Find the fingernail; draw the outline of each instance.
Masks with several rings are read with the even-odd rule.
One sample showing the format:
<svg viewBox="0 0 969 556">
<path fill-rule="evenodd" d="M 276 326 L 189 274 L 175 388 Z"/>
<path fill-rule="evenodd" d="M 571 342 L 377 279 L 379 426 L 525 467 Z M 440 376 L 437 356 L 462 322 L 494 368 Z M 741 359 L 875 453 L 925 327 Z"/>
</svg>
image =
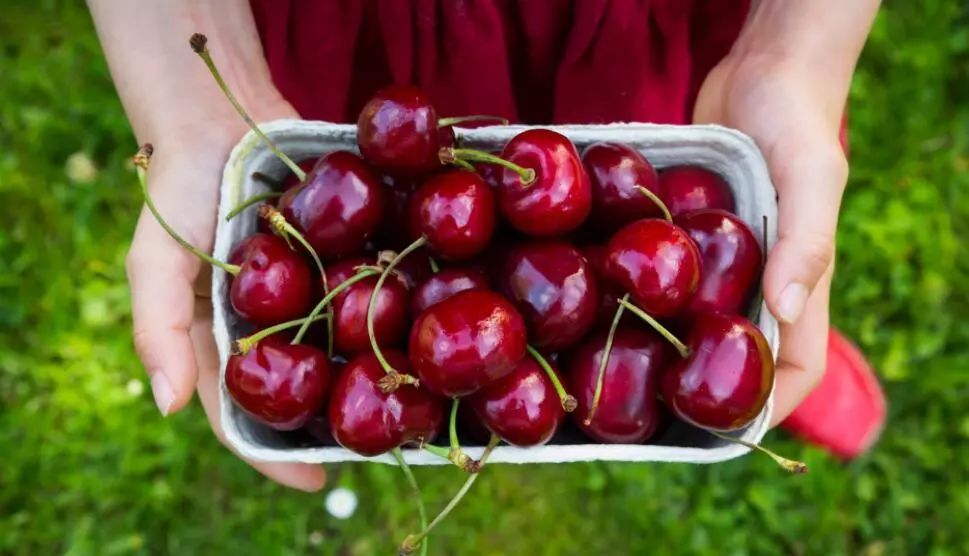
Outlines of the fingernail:
<svg viewBox="0 0 969 556">
<path fill-rule="evenodd" d="M 163 417 L 167 416 L 175 399 L 175 395 L 170 383 L 165 375 L 160 372 L 155 372 L 151 379 L 151 385 L 154 399 L 157 407 Z"/>
<path fill-rule="evenodd" d="M 807 287 L 799 283 L 795 282 L 786 286 L 781 293 L 778 304 L 778 318 L 782 321 L 789 324 L 797 321 L 804 309 L 809 293 Z"/>
</svg>

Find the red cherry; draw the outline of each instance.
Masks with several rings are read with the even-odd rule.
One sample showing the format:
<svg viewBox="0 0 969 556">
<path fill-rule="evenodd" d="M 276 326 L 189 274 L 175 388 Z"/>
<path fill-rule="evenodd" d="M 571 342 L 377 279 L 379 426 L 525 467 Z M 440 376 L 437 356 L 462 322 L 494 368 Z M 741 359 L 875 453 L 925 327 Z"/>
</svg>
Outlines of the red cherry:
<svg viewBox="0 0 969 556">
<path fill-rule="evenodd" d="M 427 95 L 418 87 L 395 85 L 380 90 L 361 110 L 357 123 L 357 140 L 360 151 L 368 162 L 392 174 L 407 175 L 416 175 L 429 172 L 441 166 L 439 151 L 441 145 L 436 112 Z"/>
<path fill-rule="evenodd" d="M 582 247 L 581 251 L 596 278 L 596 282 L 600 293 L 594 323 L 594 327 L 606 327 L 610 325 L 619 306 L 618 299 L 622 297 L 625 292 L 608 280 L 605 270 L 605 258 L 606 254 L 605 246 L 591 244 Z"/>
<path fill-rule="evenodd" d="M 608 278 L 628 292 L 642 309 L 654 316 L 661 317 L 673 316 L 685 307 L 699 284 L 701 264 L 699 251 L 686 232 L 668 221 L 656 219 L 644 219 L 629 224 L 617 232 L 607 244 L 605 265 Z"/>
<path fill-rule="evenodd" d="M 754 420 L 766 404 L 772 389 L 774 374 L 774 364 L 770 347 L 760 330 L 744 317 L 713 312 L 701 313 L 695 320 L 688 341 L 690 356 L 675 361 L 662 377 L 662 391 L 665 402 L 679 418 L 700 427 L 721 431 L 734 430 L 745 426 Z"/>
<path fill-rule="evenodd" d="M 366 324 L 366 317 L 373 289 L 378 279 L 376 275 L 363 279 L 336 295 L 333 301 L 334 323 L 334 346 L 338 352 L 350 355 L 371 350 L 371 346 Z M 407 333 L 409 301 L 407 287 L 398 279 L 388 279 L 378 294 L 375 309 L 375 336 L 380 346 L 395 346 L 401 344 Z M 356 267 L 363 265 L 372 265 L 374 262 L 361 257 L 346 260 L 330 265 L 326 269 L 329 289 L 335 288 L 357 272 Z"/>
<path fill-rule="evenodd" d="M 576 411 L 571 414 L 574 421 L 585 434 L 598 441 L 609 443 L 640 443 L 649 439 L 654 433 L 661 419 L 657 395 L 661 372 L 671 352 L 664 340 L 649 331 L 637 328 L 619 327 L 616 332 L 605 371 L 599 404 L 596 412 L 589 425 L 585 424 L 594 397 L 607 336 L 605 332 L 597 333 L 584 341 L 565 357 L 569 390 L 576 398 L 578 405 Z"/>
<path fill-rule="evenodd" d="M 231 279 L 230 300 L 235 311 L 244 319 L 258 326 L 266 326 L 304 317 L 311 307 L 314 285 L 312 273 L 304 258 L 288 246 L 285 241 L 273 235 L 256 233 L 246 238 L 235 247 L 227 262 L 241 267 L 239 273 Z"/>
<path fill-rule="evenodd" d="M 656 171 L 640 152 L 627 145 L 616 143 L 595 143 L 584 150 L 582 157 L 592 185 L 592 207 L 590 219 L 600 230 L 613 231 L 635 220 L 650 217 L 663 217 L 663 212 L 655 203 L 636 188 L 642 187 L 650 190 L 658 196 L 660 191 L 658 175 Z"/>
<path fill-rule="evenodd" d="M 432 275 L 414 290 L 411 300 L 411 311 L 416 318 L 429 307 L 446 299 L 460 292 L 468 290 L 488 290 L 489 286 L 484 274 L 473 268 L 445 268 Z"/>
<path fill-rule="evenodd" d="M 700 167 L 680 166 L 662 170 L 659 175 L 659 186 L 660 196 L 674 217 L 692 210 L 711 208 L 718 208 L 732 213 L 735 207 L 733 194 L 728 184 L 720 175 Z"/>
<path fill-rule="evenodd" d="M 227 363 L 225 377 L 226 388 L 238 406 L 254 418 L 276 430 L 294 430 L 304 425 L 319 411 L 325 400 L 330 379 L 330 363 L 322 351 L 307 345 L 292 345 L 270 336 L 260 341 L 244 355 L 231 355 Z"/>
<path fill-rule="evenodd" d="M 451 170 L 434 175 L 418 188 L 410 200 L 409 227 L 412 239 L 424 237 L 431 252 L 435 255 L 448 260 L 464 260 L 479 254 L 489 245 L 495 228 L 495 195 L 477 174 L 462 170 Z"/>
<path fill-rule="evenodd" d="M 358 356 L 347 363 L 334 381 L 328 409 L 328 419 L 332 436 L 342 446 L 354 452 L 368 457 L 382 454 L 404 444 L 428 442 L 433 440 L 444 417 L 443 400 L 429 393 L 426 389 L 409 386 L 403 386 L 389 393 L 384 393 L 377 384 L 386 375 L 379 362 L 371 352 Z M 384 355 L 395 368 L 405 372 L 408 368 L 407 358 L 397 350 L 385 350 Z"/>
<path fill-rule="evenodd" d="M 404 179 L 396 179 L 385 176 L 384 181 L 384 197 L 387 202 L 383 220 L 376 241 L 383 248 L 401 249 L 408 244 L 408 216 L 410 199 L 419 184 L 418 180 Z"/>
<path fill-rule="evenodd" d="M 502 214 L 514 228 L 529 235 L 545 237 L 559 235 L 577 228 L 584 222 L 591 209 L 592 192 L 590 183 L 574 145 L 568 138 L 556 132 L 544 129 L 532 129 L 518 134 L 507 143 L 501 156 L 504 160 L 535 171 L 535 181 L 525 185 L 518 173 L 504 168 L 501 174 L 501 186 L 498 190 L 499 206 Z"/>
<path fill-rule="evenodd" d="M 430 307 L 416 319 L 410 332 L 409 353 L 410 361 L 423 386 L 438 394 L 449 397 L 459 397 L 472 393 L 488 383 L 512 372 L 526 352 L 526 337 L 524 320 L 511 303 L 498 294 L 489 291 L 467 290 Z"/>
<path fill-rule="evenodd" d="M 376 233 L 384 215 L 384 188 L 362 160 L 354 154 L 346 151 L 335 151 L 327 154 L 319 159 L 303 185 L 289 190 L 280 198 L 279 207 L 288 222 L 300 231 L 322 259 L 331 260 L 360 252 L 370 237 Z"/>
<path fill-rule="evenodd" d="M 525 319 L 532 345 L 543 350 L 553 352 L 572 344 L 589 330 L 595 319 L 599 295 L 596 281 L 591 268 L 579 251 L 569 244 L 561 241 L 537 241 L 513 247 L 509 250 L 496 275 L 500 291 L 515 304 Z"/>
<path fill-rule="evenodd" d="M 760 275 L 762 259 L 762 252 L 759 244 L 751 229 L 738 217 L 721 209 L 704 209 L 689 212 L 676 219 L 676 223 L 692 238 L 699 248 L 702 261 L 702 267 L 699 285 L 689 304 L 686 313 L 695 315 L 708 311 L 717 311 L 740 314 L 745 312 Z"/>
<path fill-rule="evenodd" d="M 554 435 L 565 414 L 554 386 L 544 371 L 532 357 L 524 357 L 512 373 L 488 384 L 467 398 L 467 402 L 471 405 L 486 427 L 510 444 L 518 446 L 532 446 L 544 444 Z"/>
<path fill-rule="evenodd" d="M 297 186 L 301 183 L 298 176 L 294 173 L 289 173 L 283 181 L 281 186 L 283 191 L 287 191 Z M 302 170 L 308 174 L 317 163 L 317 159 L 309 158 L 311 159 L 300 160 L 297 164 Z"/>
</svg>

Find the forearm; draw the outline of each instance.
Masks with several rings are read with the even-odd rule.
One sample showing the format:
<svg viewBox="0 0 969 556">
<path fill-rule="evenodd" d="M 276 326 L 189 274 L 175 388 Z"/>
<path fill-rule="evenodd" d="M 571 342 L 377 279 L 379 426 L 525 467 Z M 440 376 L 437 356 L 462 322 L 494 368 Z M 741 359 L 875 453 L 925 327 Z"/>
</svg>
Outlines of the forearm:
<svg viewBox="0 0 969 556">
<path fill-rule="evenodd" d="M 232 122 L 232 133 L 244 133 L 242 121 L 234 113 L 203 64 L 188 46 L 189 37 L 197 31 L 207 35 L 212 55 L 229 85 L 258 122 L 261 114 L 273 114 L 284 102 L 272 83 L 249 6 L 246 0 L 89 0 L 89 5 L 115 84 L 138 141 L 158 141 L 215 125 L 221 129 Z"/>
</svg>

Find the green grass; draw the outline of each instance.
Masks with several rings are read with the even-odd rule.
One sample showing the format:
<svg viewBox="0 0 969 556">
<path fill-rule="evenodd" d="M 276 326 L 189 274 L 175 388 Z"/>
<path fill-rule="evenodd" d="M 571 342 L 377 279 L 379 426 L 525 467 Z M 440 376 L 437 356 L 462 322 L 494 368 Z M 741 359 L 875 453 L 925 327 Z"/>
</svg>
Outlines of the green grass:
<svg viewBox="0 0 969 556">
<path fill-rule="evenodd" d="M 766 458 L 752 457 L 714 466 L 596 464 L 492 467 L 432 540 L 438 554 L 818 554 L 966 554 L 969 550 L 969 418 L 964 410 L 969 393 L 969 261 L 964 247 L 969 227 L 969 15 L 956 1 L 891 2 L 879 17 L 851 93 L 852 175 L 841 222 L 833 320 L 861 343 L 881 373 L 891 403 L 888 429 L 873 454 L 846 465 L 773 432 L 768 440 L 779 451 L 808 461 L 813 472 L 801 478 L 782 475 Z M 362 502 L 355 516 L 343 523 L 327 517 L 320 495 L 294 493 L 268 483 L 229 454 L 212 438 L 198 404 L 165 421 L 157 417 L 142 370 L 131 348 L 123 260 L 140 202 L 128 158 L 136 148 L 112 86 L 88 17 L 79 2 L 6 3 L 0 23 L 0 439 L 0 554 L 385 554 L 417 524 L 407 487 L 395 468 L 372 465 L 330 466 L 331 484 L 355 488 Z M 458 471 L 416 470 L 431 508 L 440 508 L 462 479 Z"/>
</svg>

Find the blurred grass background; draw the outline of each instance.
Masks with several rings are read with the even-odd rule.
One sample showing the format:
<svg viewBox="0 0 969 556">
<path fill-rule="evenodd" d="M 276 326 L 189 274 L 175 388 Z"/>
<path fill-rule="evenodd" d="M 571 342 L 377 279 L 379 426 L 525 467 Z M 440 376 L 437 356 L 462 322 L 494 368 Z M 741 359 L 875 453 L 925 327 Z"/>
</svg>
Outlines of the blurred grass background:
<svg viewBox="0 0 969 556">
<path fill-rule="evenodd" d="M 752 457 L 714 466 L 591 464 L 491 468 L 433 539 L 434 554 L 469 554 L 965 554 L 969 552 L 969 346 L 969 264 L 964 246 L 969 234 L 969 12 L 960 2 L 932 1 L 887 3 L 877 21 L 850 95 L 852 172 L 839 233 L 838 271 L 833 296 L 833 321 L 861 344 L 879 370 L 890 399 L 889 427 L 872 454 L 846 465 L 773 432 L 767 441 L 781 452 L 810 462 L 809 476 L 785 477 L 766 458 Z M 291 492 L 263 480 L 214 441 L 198 404 L 166 420 L 159 419 L 129 338 L 129 311 L 123 261 L 140 202 L 128 158 L 136 149 L 82 2 L 4 2 L 0 26 L 0 202 L 6 216 L 0 226 L 0 554 L 386 554 L 417 525 L 412 503 L 396 468 L 370 465 L 331 466 L 330 485 L 354 488 L 362 502 L 353 518 L 337 522 L 323 510 L 323 496 Z M 462 480 L 459 471 L 417 470 L 432 512 L 441 507 Z"/>
</svg>

